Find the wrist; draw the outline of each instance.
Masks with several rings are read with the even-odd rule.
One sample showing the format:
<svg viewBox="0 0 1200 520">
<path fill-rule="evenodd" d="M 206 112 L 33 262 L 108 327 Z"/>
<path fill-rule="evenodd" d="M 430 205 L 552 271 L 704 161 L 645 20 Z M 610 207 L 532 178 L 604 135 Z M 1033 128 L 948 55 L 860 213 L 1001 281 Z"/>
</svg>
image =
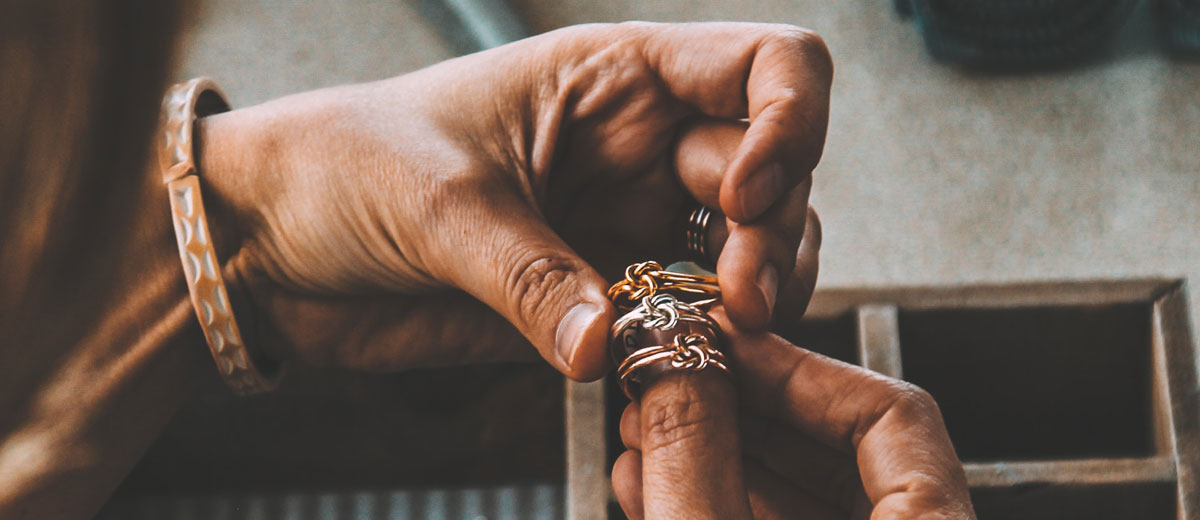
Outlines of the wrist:
<svg viewBox="0 0 1200 520">
<path fill-rule="evenodd" d="M 264 148 L 257 145 L 258 134 L 246 128 L 239 119 L 239 112 L 226 112 L 196 119 L 194 131 L 194 151 L 211 233 L 219 260 L 222 264 L 236 253 L 250 237 L 258 215 L 259 204 L 253 199 L 262 191 L 254 184 L 261 172 L 269 171 L 265 161 L 258 157 Z"/>
<path fill-rule="evenodd" d="M 243 339 L 231 300 L 234 296 L 225 280 L 227 273 L 242 269 L 239 252 L 218 256 L 217 248 L 223 246 L 235 251 L 241 240 L 237 217 L 238 203 L 227 204 L 228 199 L 216 196 L 213 183 L 206 181 L 208 198 L 200 179 L 208 177 L 202 170 L 210 168 L 215 172 L 224 171 L 217 160 L 205 166 L 198 148 L 197 129 L 206 125 L 196 123 L 197 118 L 229 110 L 227 102 L 217 85 L 207 78 L 198 78 L 171 86 L 164 99 L 164 125 L 160 165 L 168 191 L 172 218 L 191 303 L 218 369 L 226 383 L 237 393 L 243 395 L 269 391 L 277 385 L 279 372 L 263 375 Z M 206 148 L 221 150 L 220 140 L 211 139 L 224 133 L 206 132 L 210 138 Z M 206 154 L 210 158 L 225 156 L 223 152 Z M 213 179 L 230 178 L 213 173 Z M 234 152 L 254 148 L 233 148 Z M 228 211 L 212 211 L 220 206 Z"/>
<path fill-rule="evenodd" d="M 255 114 L 262 109 L 253 107 L 196 118 L 194 132 L 194 151 L 213 240 L 219 263 L 224 266 L 232 261 L 240 265 L 232 269 L 224 268 L 228 297 L 239 321 L 247 348 L 256 363 L 273 373 L 285 356 L 278 346 L 261 306 L 261 299 L 254 289 L 257 279 L 253 267 L 246 263 L 247 256 L 240 253 L 253 241 L 262 220 L 262 209 L 271 203 L 272 186 L 258 184 L 265 178 L 279 176 L 279 167 L 270 155 L 278 142 L 270 132 L 269 119 Z"/>
</svg>

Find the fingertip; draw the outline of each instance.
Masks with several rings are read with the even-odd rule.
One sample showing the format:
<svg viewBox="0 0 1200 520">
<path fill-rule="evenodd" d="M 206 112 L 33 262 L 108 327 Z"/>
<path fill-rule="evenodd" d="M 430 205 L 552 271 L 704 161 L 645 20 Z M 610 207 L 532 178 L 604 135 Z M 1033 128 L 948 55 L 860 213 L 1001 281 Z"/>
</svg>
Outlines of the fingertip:
<svg viewBox="0 0 1200 520">
<path fill-rule="evenodd" d="M 764 213 L 780 199 L 782 195 L 788 191 L 788 185 L 784 169 L 781 163 L 777 161 L 771 161 L 752 172 L 741 184 L 738 190 L 742 214 L 740 216 L 746 220 L 751 220 L 760 216 Z"/>
<path fill-rule="evenodd" d="M 623 412 L 619 424 L 619 432 L 622 442 L 627 449 L 641 450 L 641 436 L 640 409 L 637 403 L 635 402 L 627 406 Z"/>
<path fill-rule="evenodd" d="M 799 248 L 791 275 L 787 281 L 783 284 L 776 309 L 776 316 L 803 316 L 811 299 L 814 295 L 819 272 L 819 254 L 822 237 L 821 224 L 818 215 L 810 205 L 808 212 L 804 236 Z"/>
<path fill-rule="evenodd" d="M 757 264 L 744 249 L 737 246 L 738 236 L 732 236 L 718 264 L 718 276 L 725 311 L 729 318 L 741 328 L 752 330 L 760 330 L 766 327 L 769 322 L 777 290 L 763 290 L 766 286 L 773 284 L 777 285 L 778 270 L 773 275 L 767 267 L 769 263 Z M 772 275 L 776 281 L 771 282 Z"/>
<path fill-rule="evenodd" d="M 763 330 L 770 324 L 784 283 L 789 281 L 798 258 L 803 251 L 798 250 L 805 233 L 808 209 L 806 188 L 800 187 L 788 193 L 786 202 L 771 210 L 765 218 L 753 224 L 733 224 L 718 263 L 718 272 L 723 296 L 729 316 L 741 327 L 752 330 Z"/>
<path fill-rule="evenodd" d="M 592 381 L 600 378 L 608 371 L 610 363 L 607 354 L 607 348 L 609 329 L 614 319 L 615 311 L 606 299 L 603 303 L 588 301 L 578 303 L 566 313 L 557 328 L 555 342 L 555 353 L 559 370 L 568 378 L 578 381 Z"/>
<path fill-rule="evenodd" d="M 770 161 L 745 174 L 737 172 L 743 168 L 738 161 L 733 163 L 722 184 L 720 195 L 721 208 L 731 220 L 741 223 L 752 221 L 764 213 L 788 191 L 787 179 L 782 165 L 777 161 Z"/>
<path fill-rule="evenodd" d="M 621 454 L 614 463 L 611 474 L 613 491 L 623 511 L 629 519 L 634 520 L 643 518 L 642 472 L 642 461 L 640 452 L 635 450 L 628 450 Z"/>
</svg>

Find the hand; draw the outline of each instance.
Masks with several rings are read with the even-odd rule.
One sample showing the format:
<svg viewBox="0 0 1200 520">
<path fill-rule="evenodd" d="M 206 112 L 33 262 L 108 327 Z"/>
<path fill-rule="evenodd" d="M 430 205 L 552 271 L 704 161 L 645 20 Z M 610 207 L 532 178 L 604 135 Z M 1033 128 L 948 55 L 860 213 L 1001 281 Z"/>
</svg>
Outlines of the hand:
<svg viewBox="0 0 1200 520">
<path fill-rule="evenodd" d="M 789 279 L 806 223 L 811 172 L 820 157 L 825 132 L 832 67 L 823 42 L 811 33 L 789 26 L 727 23 L 672 25 L 634 23 L 570 27 L 380 82 L 315 91 L 208 118 L 199 122 L 200 166 L 216 233 L 220 227 L 236 250 L 226 269 L 251 303 L 248 318 L 262 326 L 251 338 L 280 356 L 375 370 L 525 357 L 527 339 L 555 367 L 578 380 L 598 377 L 609 367 L 604 350 L 608 327 L 616 317 L 604 291 L 627 264 L 646 259 L 678 260 L 676 223 L 694 199 L 725 212 L 716 224 L 717 268 L 730 317 L 748 330 L 765 327 L 782 283 Z"/>
<path fill-rule="evenodd" d="M 718 311 L 715 315 L 727 330 L 733 371 L 745 408 L 737 412 L 728 379 L 709 369 L 698 374 L 673 373 L 674 379 L 657 382 L 645 391 L 641 404 L 630 404 L 621 418 L 620 435 L 628 450 L 618 458 L 612 472 L 614 492 L 629 518 L 813 519 L 924 518 L 959 520 L 974 518 L 963 469 L 956 456 L 935 402 L 926 392 L 914 386 L 795 347 L 775 335 L 737 331 Z"/>
</svg>

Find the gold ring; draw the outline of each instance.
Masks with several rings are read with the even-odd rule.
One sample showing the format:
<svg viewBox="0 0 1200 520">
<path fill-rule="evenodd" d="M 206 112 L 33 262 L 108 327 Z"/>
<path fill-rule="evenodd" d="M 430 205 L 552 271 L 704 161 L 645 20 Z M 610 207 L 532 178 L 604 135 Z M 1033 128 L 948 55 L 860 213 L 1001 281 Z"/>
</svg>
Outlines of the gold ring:
<svg viewBox="0 0 1200 520">
<path fill-rule="evenodd" d="M 613 285 L 608 292 L 608 296 L 618 308 L 627 311 L 633 309 L 642 299 L 661 293 L 671 294 L 681 299 L 689 298 L 687 302 L 698 308 L 704 309 L 718 302 L 720 298 L 720 289 L 716 277 L 673 272 L 665 270 L 658 262 L 647 261 L 631 265 L 625 269 L 625 279 Z"/>
<path fill-rule="evenodd" d="M 641 382 L 637 376 L 637 372 L 647 367 L 669 361 L 669 367 L 675 370 L 700 371 L 712 366 L 729 375 L 730 373 L 724 354 L 712 346 L 708 337 L 695 333 L 685 335 L 677 335 L 673 343 L 668 345 L 658 345 L 642 348 L 628 356 L 617 369 L 618 380 L 624 393 L 632 400 L 637 398 L 641 390 Z"/>
</svg>

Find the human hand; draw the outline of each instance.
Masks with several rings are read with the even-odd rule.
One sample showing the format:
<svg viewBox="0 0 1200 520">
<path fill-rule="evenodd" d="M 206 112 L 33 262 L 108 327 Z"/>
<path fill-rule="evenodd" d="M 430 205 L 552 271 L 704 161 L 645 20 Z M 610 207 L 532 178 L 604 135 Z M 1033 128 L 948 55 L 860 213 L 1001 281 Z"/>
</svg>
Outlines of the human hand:
<svg viewBox="0 0 1200 520">
<path fill-rule="evenodd" d="M 555 367 L 577 380 L 599 377 L 608 367 L 605 344 L 615 312 L 605 296 L 606 283 L 634 261 L 680 259 L 674 226 L 695 199 L 729 217 L 717 218 L 709 241 L 720 254 L 717 269 L 730 319 L 749 330 L 765 327 L 781 284 L 789 279 L 806 223 L 811 173 L 820 156 L 825 133 L 832 66 L 823 42 L 811 33 L 789 26 L 727 23 L 670 25 L 632 23 L 572 27 L 449 61 L 395 79 L 310 92 L 203 119 L 198 125 L 201 176 L 212 199 L 212 227 L 237 248 L 226 270 L 251 303 L 245 314 L 262 327 L 250 337 L 278 356 L 377 370 L 522 357 L 528 351 L 523 336 Z"/>
<path fill-rule="evenodd" d="M 619 457 L 612 471 L 613 487 L 620 504 L 630 518 L 879 519 L 933 518 L 951 520 L 974 519 L 964 474 L 932 397 L 917 387 L 795 347 L 775 335 L 736 330 L 720 312 L 713 313 L 728 333 L 728 353 L 743 407 L 737 411 L 733 389 L 724 376 L 710 369 L 697 373 L 673 373 L 647 388 L 640 403 L 629 404 L 621 419 L 620 433 L 628 450 Z"/>
</svg>

